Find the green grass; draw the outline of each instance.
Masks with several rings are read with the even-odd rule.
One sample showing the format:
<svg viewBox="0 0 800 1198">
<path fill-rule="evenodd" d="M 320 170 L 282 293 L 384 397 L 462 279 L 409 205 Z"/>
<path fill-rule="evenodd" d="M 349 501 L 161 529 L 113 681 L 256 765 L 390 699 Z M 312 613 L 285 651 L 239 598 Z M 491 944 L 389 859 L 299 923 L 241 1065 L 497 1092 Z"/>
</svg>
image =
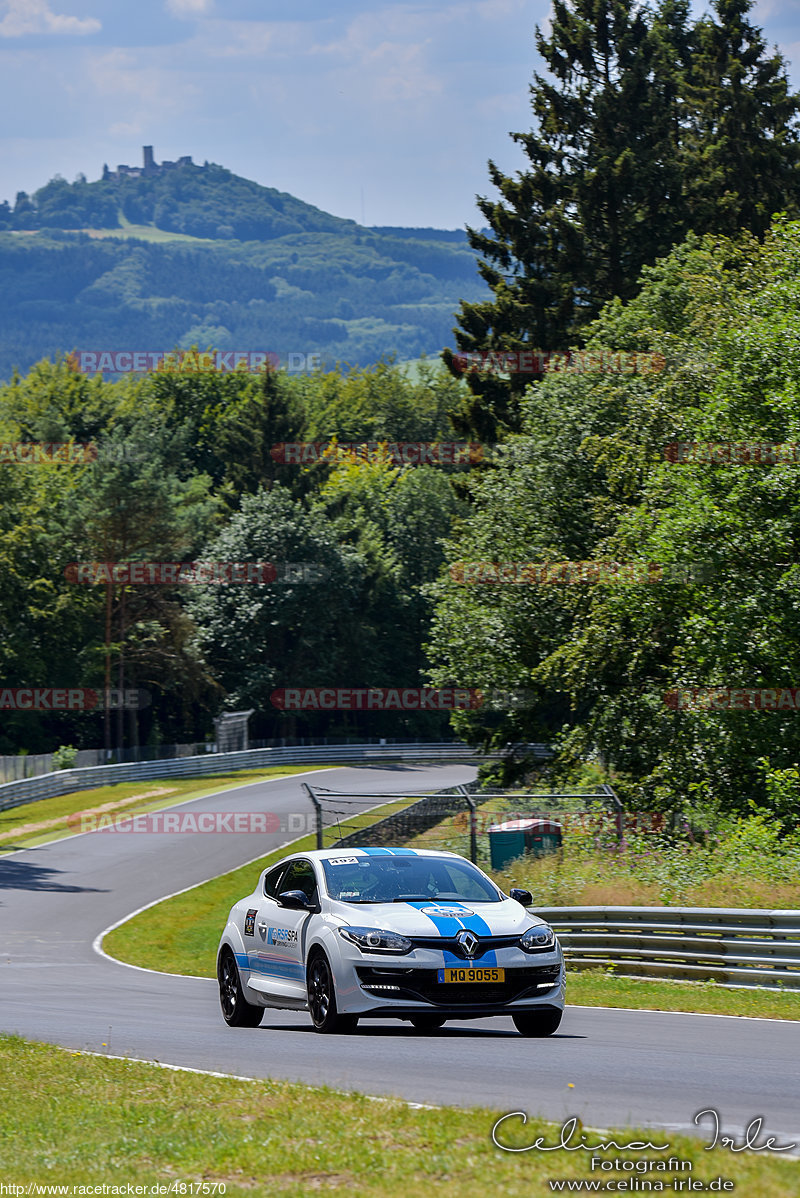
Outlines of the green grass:
<svg viewBox="0 0 800 1198">
<path fill-rule="evenodd" d="M 731 988 L 712 982 L 682 982 L 666 980 L 640 980 L 607 973 L 601 969 L 587 970 L 569 970 L 568 975 L 568 999 L 571 1004 L 578 1005 L 671 1011 L 793 1020 L 800 1020 L 800 992 L 761 989 Z"/>
<path fill-rule="evenodd" d="M 800 834 L 783 834 L 779 822 L 760 813 L 741 818 L 720 819 L 716 832 L 667 836 L 652 834 L 627 835 L 621 851 L 613 834 L 578 829 L 565 832 L 561 851 L 540 856 L 526 854 L 493 871 L 489 863 L 489 838 L 484 830 L 478 834 L 478 862 L 504 890 L 516 885 L 530 890 L 538 907 L 567 906 L 671 906 L 794 909 L 800 908 Z M 460 812 L 407 842 L 411 847 L 443 848 L 469 856 L 466 812 Z M 501 800 L 493 798 L 478 807 L 480 829 L 518 807 L 511 796 Z"/>
<path fill-rule="evenodd" d="M 213 978 L 216 973 L 216 948 L 231 906 L 253 890 L 261 870 L 287 856 L 285 847 L 147 909 L 107 935 L 103 942 L 104 950 L 121 961 L 160 971 Z M 415 802 L 415 798 L 404 797 L 370 812 L 348 817 L 348 832 L 366 826 Z M 316 836 L 310 835 L 293 842 L 291 852 L 316 848 Z"/>
<path fill-rule="evenodd" d="M 133 224 L 120 212 L 120 228 L 96 229 L 89 229 L 85 230 L 91 237 L 98 238 L 112 237 L 125 239 L 133 238 L 157 243 L 171 241 L 177 241 L 209 245 L 217 244 L 217 239 L 203 238 L 160 229 L 152 225 Z"/>
<path fill-rule="evenodd" d="M 548 1178 L 594 1178 L 589 1152 L 505 1153 L 492 1144 L 491 1131 L 500 1113 L 481 1108 L 412 1109 L 400 1100 L 375 1101 L 365 1096 L 277 1081 L 244 1081 L 162 1069 L 155 1065 L 109 1059 L 0 1035 L 0 1178 L 7 1185 L 146 1186 L 175 1184 L 177 1194 L 190 1194 L 189 1184 L 225 1185 L 227 1195 L 261 1195 L 302 1198 L 318 1192 L 350 1198 L 485 1198 L 541 1198 L 552 1193 Z M 670 1145 L 668 1152 L 628 1153 L 628 1159 L 665 1159 L 669 1154 L 692 1165 L 680 1175 L 707 1183 L 719 1177 L 733 1180 L 738 1198 L 791 1198 L 800 1194 L 800 1165 L 765 1153 L 732 1154 L 727 1148 L 705 1149 L 708 1141 L 679 1135 L 620 1129 L 615 1136 L 620 1143 L 636 1139 Z M 527 1146 L 539 1135 L 550 1145 L 559 1142 L 558 1128 L 534 1119 L 503 1137 L 508 1145 Z M 595 1154 L 608 1160 L 621 1155 L 613 1150 Z M 670 1180 L 671 1174 L 650 1172 L 647 1176 Z M 601 1138 L 593 1132 L 583 1132 L 591 1144 Z M 580 1105 L 579 1087 L 572 1091 L 564 1089 Z"/>
<path fill-rule="evenodd" d="M 0 812 L 0 854 L 73 835 L 79 826 L 67 824 L 68 817 L 105 807 L 110 815 L 162 810 L 188 800 L 257 781 L 308 772 L 312 769 L 330 769 L 336 766 L 324 765 L 279 766 L 266 769 L 255 769 L 185 778 L 168 778 L 115 784 L 36 801 Z"/>
</svg>

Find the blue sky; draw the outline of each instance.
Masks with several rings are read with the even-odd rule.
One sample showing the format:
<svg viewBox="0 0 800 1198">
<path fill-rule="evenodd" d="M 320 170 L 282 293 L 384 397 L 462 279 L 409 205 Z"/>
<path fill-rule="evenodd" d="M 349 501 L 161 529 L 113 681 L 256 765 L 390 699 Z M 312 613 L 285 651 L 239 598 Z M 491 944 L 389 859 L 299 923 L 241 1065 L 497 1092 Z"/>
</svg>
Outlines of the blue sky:
<svg viewBox="0 0 800 1198">
<path fill-rule="evenodd" d="M 509 130 L 529 128 L 528 85 L 539 63 L 534 44 L 534 25 L 547 22 L 550 0 L 161 0 L 0 0 L 0 110 L 5 115 L 0 142 L 0 198 L 13 199 L 18 190 L 32 191 L 58 173 L 71 181 L 79 171 L 98 179 L 104 162 L 139 164 L 142 144 L 153 144 L 157 161 L 191 154 L 195 162 L 212 161 L 339 215 L 372 224 L 430 225 L 451 228 L 480 221 L 473 197 L 490 191 L 485 163 L 490 156 L 507 172 L 519 168 L 524 158 L 508 137 Z M 770 44 L 776 43 L 791 64 L 794 87 L 800 86 L 800 0 L 762 0 L 753 11 Z"/>
</svg>

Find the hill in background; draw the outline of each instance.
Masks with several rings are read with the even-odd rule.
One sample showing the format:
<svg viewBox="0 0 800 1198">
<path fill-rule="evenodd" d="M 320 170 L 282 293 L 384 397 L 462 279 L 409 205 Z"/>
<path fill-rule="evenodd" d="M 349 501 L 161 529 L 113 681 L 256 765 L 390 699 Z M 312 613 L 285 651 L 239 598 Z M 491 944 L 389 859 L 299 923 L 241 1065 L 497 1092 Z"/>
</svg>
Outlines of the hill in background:
<svg viewBox="0 0 800 1198">
<path fill-rule="evenodd" d="M 477 300 L 488 294 L 463 231 L 360 226 L 211 164 L 199 166 L 186 159 L 159 165 L 146 155 L 143 168 L 120 167 L 97 182 L 53 180 L 30 197 L 20 192 L 14 205 L 0 204 L 0 378 L 7 378 L 14 368 L 24 371 L 40 358 L 79 349 L 166 349 L 198 343 L 202 348 L 269 350 L 284 358 L 289 352 L 319 353 L 324 364 L 366 365 L 392 354 L 403 360 L 436 353 L 453 339 L 454 313 L 461 299 Z"/>
</svg>

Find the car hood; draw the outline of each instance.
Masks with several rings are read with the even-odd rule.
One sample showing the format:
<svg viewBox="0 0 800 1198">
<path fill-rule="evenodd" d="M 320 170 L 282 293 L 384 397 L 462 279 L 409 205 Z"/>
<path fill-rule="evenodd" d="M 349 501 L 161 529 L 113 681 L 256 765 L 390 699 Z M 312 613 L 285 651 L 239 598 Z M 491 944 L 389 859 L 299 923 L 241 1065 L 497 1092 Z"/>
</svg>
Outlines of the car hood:
<svg viewBox="0 0 800 1198">
<path fill-rule="evenodd" d="M 465 928 L 482 937 L 521 934 L 532 926 L 544 924 L 543 920 L 531 913 L 514 900 L 509 899 L 498 903 L 437 902 L 431 901 L 363 904 L 332 901 L 330 910 L 346 924 L 392 930 L 404 935 L 416 937 L 452 937 Z"/>
</svg>

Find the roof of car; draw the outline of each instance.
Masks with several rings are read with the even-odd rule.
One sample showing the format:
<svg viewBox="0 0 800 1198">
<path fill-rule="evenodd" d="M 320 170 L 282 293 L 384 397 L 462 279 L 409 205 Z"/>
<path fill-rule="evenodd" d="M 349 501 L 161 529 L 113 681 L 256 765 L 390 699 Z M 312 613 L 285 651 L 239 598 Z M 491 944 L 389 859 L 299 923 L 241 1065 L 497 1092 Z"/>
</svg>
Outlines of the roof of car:
<svg viewBox="0 0 800 1198">
<path fill-rule="evenodd" d="M 389 848 L 385 847 L 358 848 L 344 847 L 334 847 L 326 849 L 321 849 L 299 852 L 293 855 L 306 857 L 323 861 L 331 858 L 340 859 L 344 857 L 391 857 L 395 856 L 408 857 L 442 857 L 459 858 L 458 854 L 442 850 L 419 850 L 402 847 Z"/>
</svg>

